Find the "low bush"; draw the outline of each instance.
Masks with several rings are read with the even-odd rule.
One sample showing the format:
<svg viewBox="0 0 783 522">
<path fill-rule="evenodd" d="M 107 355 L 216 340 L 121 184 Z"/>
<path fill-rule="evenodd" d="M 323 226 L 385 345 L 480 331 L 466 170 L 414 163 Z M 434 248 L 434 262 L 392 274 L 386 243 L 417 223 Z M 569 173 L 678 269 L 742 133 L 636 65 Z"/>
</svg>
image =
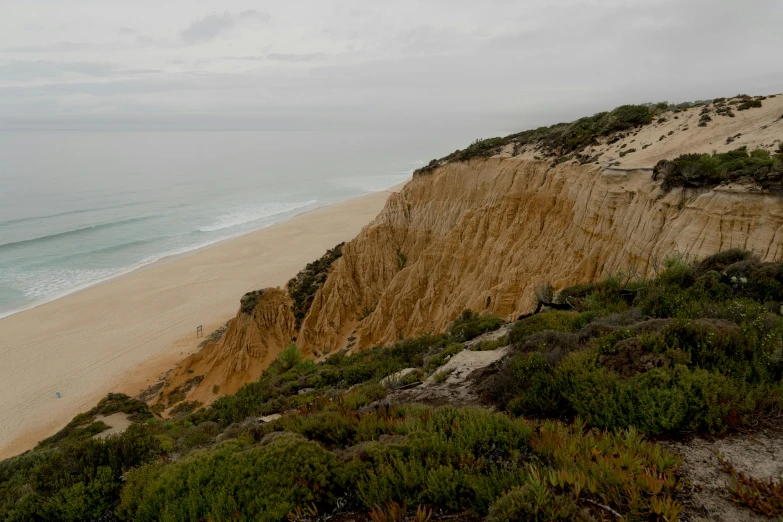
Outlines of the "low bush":
<svg viewBox="0 0 783 522">
<path fill-rule="evenodd" d="M 252 315 L 254 311 L 257 306 L 260 299 L 264 295 L 264 290 L 257 290 L 246 293 L 240 300 L 240 309 L 243 313 L 248 315 Z"/>
<path fill-rule="evenodd" d="M 464 349 L 463 345 L 460 343 L 450 343 L 441 351 L 433 355 L 426 358 L 423 368 L 424 371 L 429 373 L 442 366 L 452 357 Z"/>
<path fill-rule="evenodd" d="M 123 434 L 103 440 L 88 437 L 80 440 L 73 438 L 62 439 L 57 443 L 50 441 L 32 452 L 0 463 L 0 519 L 11 521 L 49 520 L 68 521 L 78 521 L 102 518 L 112 514 L 123 486 L 123 473 L 155 458 L 161 451 L 159 441 L 155 439 L 147 426 L 142 424 L 133 424 Z"/>
<path fill-rule="evenodd" d="M 529 336 L 546 331 L 571 332 L 583 326 L 587 323 L 588 314 L 581 314 L 577 312 L 571 312 L 553 310 L 536 314 L 516 322 L 510 331 L 508 340 L 512 343 L 517 343 Z"/>
<path fill-rule="evenodd" d="M 737 105 L 737 110 L 741 111 L 746 110 L 753 108 L 758 108 L 762 107 L 762 102 L 756 98 L 752 100 L 746 100 Z"/>
<path fill-rule="evenodd" d="M 465 161 L 471 158 L 478 157 L 488 157 L 494 154 L 500 148 L 506 144 L 505 139 L 498 137 L 493 138 L 483 139 L 478 139 L 465 149 L 458 152 L 454 158 L 458 161 Z"/>
<path fill-rule="evenodd" d="M 464 310 L 453 323 L 450 329 L 450 336 L 457 342 L 463 342 L 468 341 L 488 332 L 496 330 L 506 322 L 503 319 L 497 316 L 491 314 L 485 315 L 480 315 L 470 310 Z"/>
<path fill-rule="evenodd" d="M 289 370 L 302 362 L 302 355 L 300 350 L 295 344 L 291 344 L 280 352 L 278 359 L 283 370 Z"/>
<path fill-rule="evenodd" d="M 493 504 L 487 520 L 491 522 L 545 521 L 591 521 L 589 514 L 581 512 L 577 504 L 571 497 L 554 494 L 549 490 L 537 471 L 530 474 L 527 482 L 521 487 L 517 486 L 508 491 Z"/>
<path fill-rule="evenodd" d="M 118 511 L 120 518 L 137 521 L 170 521 L 211 519 L 216 520 L 235 520 L 240 513 L 243 519 L 273 522 L 281 520 L 296 506 L 312 503 L 317 505 L 332 501 L 336 460 L 334 456 L 318 444 L 294 435 L 274 437 L 268 444 L 248 448 L 237 442 L 225 443 L 208 452 L 194 452 L 182 461 L 166 465 L 158 463 L 142 467 L 129 473 Z"/>
<path fill-rule="evenodd" d="M 704 154 L 684 154 L 673 160 L 662 160 L 655 166 L 653 179 L 662 181 L 664 190 L 668 191 L 675 187 L 696 188 L 716 186 L 720 184 L 738 181 L 746 179 L 758 184 L 762 189 L 776 193 L 783 193 L 783 154 L 772 155 L 768 152 L 760 149 L 749 153 L 744 147 L 726 153 Z"/>
</svg>

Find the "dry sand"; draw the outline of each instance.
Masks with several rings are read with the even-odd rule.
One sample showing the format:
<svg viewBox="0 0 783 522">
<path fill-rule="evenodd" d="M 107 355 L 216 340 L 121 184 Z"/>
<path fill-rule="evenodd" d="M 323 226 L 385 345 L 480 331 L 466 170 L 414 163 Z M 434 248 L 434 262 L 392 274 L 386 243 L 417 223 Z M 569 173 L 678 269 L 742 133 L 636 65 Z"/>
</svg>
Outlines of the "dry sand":
<svg viewBox="0 0 783 522">
<path fill-rule="evenodd" d="M 119 391 L 135 395 L 197 347 L 196 327 L 201 324 L 206 335 L 235 315 L 241 296 L 249 290 L 282 285 L 302 268 L 339 242 L 351 239 L 381 211 L 389 191 L 381 191 L 295 217 L 290 220 L 182 257 L 163 261 L 145 269 L 110 281 L 0 320 L 0 458 L 6 458 L 31 448 L 41 439 L 54 433 L 78 413 L 88 410 L 108 392 Z"/>
</svg>

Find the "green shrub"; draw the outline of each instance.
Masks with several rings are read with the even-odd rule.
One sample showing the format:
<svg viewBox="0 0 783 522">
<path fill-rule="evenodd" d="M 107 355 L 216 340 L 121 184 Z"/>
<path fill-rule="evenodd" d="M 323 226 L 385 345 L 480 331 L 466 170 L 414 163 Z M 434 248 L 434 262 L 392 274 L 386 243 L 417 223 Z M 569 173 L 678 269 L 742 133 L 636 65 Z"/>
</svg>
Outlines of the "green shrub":
<svg viewBox="0 0 783 522">
<path fill-rule="evenodd" d="M 531 426 L 479 408 L 434 408 L 406 407 L 398 413 L 405 419 L 396 426 L 396 433 L 405 436 L 405 442 L 385 448 L 376 446 L 370 455 L 371 464 L 358 484 L 359 497 L 367 507 L 395 499 L 411 505 L 423 502 L 435 502 L 455 511 L 473 508 L 484 515 L 489 504 L 507 488 L 518 483 L 521 452 L 531 438 Z M 496 459 L 502 459 L 506 466 L 500 466 Z"/>
<path fill-rule="evenodd" d="M 509 333 L 509 341 L 513 343 L 519 342 L 526 337 L 535 334 L 545 331 L 572 332 L 583 326 L 586 322 L 587 315 L 574 312 L 569 312 L 553 310 L 547 312 L 539 313 L 516 322 Z"/>
<path fill-rule="evenodd" d="M 300 350 L 295 344 L 291 344 L 280 352 L 278 359 L 283 369 L 290 369 L 302 362 L 302 355 Z"/>
<path fill-rule="evenodd" d="M 772 156 L 766 151 L 748 153 L 746 149 L 742 148 L 724 153 L 706 154 L 684 154 L 673 160 L 660 160 L 654 169 L 653 180 L 662 180 L 664 191 L 676 187 L 696 188 L 717 186 L 722 183 L 733 182 L 746 178 L 760 185 L 763 189 L 776 193 L 783 192 L 783 154 Z"/>
<path fill-rule="evenodd" d="M 264 293 L 264 290 L 256 290 L 246 293 L 240 300 L 240 308 L 243 314 L 252 315 L 261 297 Z"/>
<path fill-rule="evenodd" d="M 431 372 L 444 364 L 452 357 L 464 349 L 463 345 L 460 343 L 450 343 L 440 352 L 428 358 L 424 368 L 425 372 Z"/>
<path fill-rule="evenodd" d="M 491 522 L 517 522 L 522 520 L 531 522 L 556 521 L 568 521 L 591 520 L 590 516 L 580 510 L 574 500 L 568 496 L 552 494 L 545 483 L 541 480 L 540 476 L 531 476 L 523 486 L 514 488 L 500 498 L 492 505 L 487 520 Z"/>
<path fill-rule="evenodd" d="M 146 424 L 133 424 L 123 433 L 104 440 L 88 438 L 84 439 L 67 438 L 55 443 L 51 441 L 30 453 L 0 463 L 0 518 L 13 521 L 44 520 L 78 521 L 99 518 L 112 511 L 117 504 L 123 483 L 122 476 L 128 470 L 150 461 L 160 453 L 160 443 L 152 436 Z M 100 403 L 107 407 L 118 407 L 115 399 L 106 399 Z"/>
<path fill-rule="evenodd" d="M 487 332 L 496 330 L 506 322 L 503 319 L 492 314 L 482 315 L 466 309 L 460 315 L 453 323 L 450 330 L 450 335 L 458 342 L 464 342 L 475 338 Z"/>
<path fill-rule="evenodd" d="M 118 513 L 123 518 L 136 521 L 173 521 L 202 519 L 225 520 L 235 519 L 241 512 L 243 519 L 263 521 L 281 521 L 295 506 L 311 503 L 319 504 L 331 501 L 335 466 L 335 457 L 315 443 L 293 435 L 275 437 L 270 443 L 259 447 L 244 448 L 239 443 L 224 443 L 209 452 L 194 452 L 181 461 L 167 465 L 159 463 L 142 467 L 129 472 Z"/>
<path fill-rule="evenodd" d="M 288 418 L 280 421 L 280 425 L 287 430 L 302 434 L 309 439 L 322 443 L 328 447 L 337 446 L 343 447 L 351 444 L 357 432 L 358 421 L 356 417 L 344 415 L 342 412 L 329 411 L 310 415 L 301 419 Z M 285 420 L 295 421 L 294 425 L 285 424 Z"/>
<path fill-rule="evenodd" d="M 333 248 L 327 251 L 322 257 L 317 260 L 307 264 L 306 267 L 287 283 L 286 287 L 290 296 L 294 300 L 293 311 L 297 328 L 299 327 L 309 311 L 316 292 L 323 284 L 333 263 L 342 256 L 342 249 L 345 243 L 340 243 Z"/>
<path fill-rule="evenodd" d="M 359 386 L 352 390 L 343 397 L 345 407 L 353 410 L 361 408 L 386 397 L 387 391 L 385 387 L 378 382 L 371 382 Z"/>
<path fill-rule="evenodd" d="M 551 414 L 556 415 L 560 412 L 567 410 L 568 404 L 564 399 L 558 385 L 553 366 L 538 352 L 516 361 L 510 371 L 516 376 L 519 390 L 517 396 L 508 403 L 507 409 L 517 415 L 542 415 Z"/>
<path fill-rule="evenodd" d="M 455 158 L 459 161 L 465 161 L 471 158 L 478 157 L 488 157 L 496 153 L 498 149 L 505 145 L 503 138 L 495 137 L 496 138 L 481 139 L 477 139 L 468 147 L 464 150 L 459 152 Z"/>
<path fill-rule="evenodd" d="M 747 110 L 753 108 L 758 108 L 762 107 L 762 102 L 759 100 L 745 100 L 740 103 L 737 107 L 738 111 Z"/>
<path fill-rule="evenodd" d="M 729 266 L 736 263 L 750 260 L 752 256 L 750 252 L 736 248 L 723 251 L 708 257 L 696 264 L 695 269 L 700 275 L 710 271 L 723 271 Z"/>
<path fill-rule="evenodd" d="M 568 399 L 575 411 L 593 425 L 610 429 L 632 425 L 645 433 L 657 435 L 679 431 L 723 432 L 734 424 L 739 425 L 742 417 L 752 411 L 755 405 L 753 399 L 748 397 L 745 388 L 733 380 L 703 369 L 690 369 L 679 364 L 673 368 L 656 368 L 623 382 L 601 369 L 589 373 L 568 392 Z"/>
</svg>

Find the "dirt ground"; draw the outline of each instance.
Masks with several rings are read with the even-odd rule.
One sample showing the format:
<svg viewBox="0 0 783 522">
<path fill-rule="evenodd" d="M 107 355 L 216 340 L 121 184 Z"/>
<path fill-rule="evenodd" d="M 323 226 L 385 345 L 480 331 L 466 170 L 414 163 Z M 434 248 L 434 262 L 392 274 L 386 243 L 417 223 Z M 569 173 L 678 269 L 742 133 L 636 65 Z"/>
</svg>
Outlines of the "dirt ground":
<svg viewBox="0 0 783 522">
<path fill-rule="evenodd" d="M 695 438 L 685 443 L 671 442 L 660 443 L 683 456 L 683 472 L 693 483 L 692 497 L 685 502 L 687 510 L 682 519 L 695 522 L 737 522 L 766 521 L 770 519 L 732 501 L 728 487 L 731 481 L 731 476 L 719 468 L 718 455 L 733 465 L 737 470 L 758 479 L 783 479 L 783 430 L 769 430 L 764 432 L 753 434 L 736 434 L 722 439 L 710 440 Z"/>
<path fill-rule="evenodd" d="M 463 350 L 455 355 L 433 375 L 429 377 L 420 385 L 412 389 L 398 390 L 390 394 L 387 400 L 391 402 L 404 403 L 417 402 L 440 406 L 445 405 L 461 406 L 481 404 L 476 384 L 480 380 L 486 369 L 501 360 L 508 353 L 509 347 L 488 351 L 479 351 Z M 439 374 L 447 374 L 446 379 L 438 383 L 435 376 Z"/>
</svg>

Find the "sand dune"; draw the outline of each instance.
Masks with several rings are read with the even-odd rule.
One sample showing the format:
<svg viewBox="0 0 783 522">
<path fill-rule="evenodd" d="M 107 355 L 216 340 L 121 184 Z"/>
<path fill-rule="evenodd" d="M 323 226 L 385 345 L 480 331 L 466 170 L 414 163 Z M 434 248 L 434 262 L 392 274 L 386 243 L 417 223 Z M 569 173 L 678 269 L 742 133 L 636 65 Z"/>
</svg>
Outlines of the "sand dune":
<svg viewBox="0 0 783 522">
<path fill-rule="evenodd" d="M 75 415 L 91 407 L 110 390 L 136 394 L 197 347 L 195 328 L 202 324 L 206 335 L 234 315 L 242 295 L 252 289 L 282 285 L 308 262 L 322 255 L 326 249 L 354 237 L 383 207 L 389 192 L 382 191 L 298 216 L 288 221 L 197 252 L 185 257 L 167 260 L 142 270 L 0 320 L 0 459 L 33 447 L 39 440 L 54 433 Z"/>
</svg>

